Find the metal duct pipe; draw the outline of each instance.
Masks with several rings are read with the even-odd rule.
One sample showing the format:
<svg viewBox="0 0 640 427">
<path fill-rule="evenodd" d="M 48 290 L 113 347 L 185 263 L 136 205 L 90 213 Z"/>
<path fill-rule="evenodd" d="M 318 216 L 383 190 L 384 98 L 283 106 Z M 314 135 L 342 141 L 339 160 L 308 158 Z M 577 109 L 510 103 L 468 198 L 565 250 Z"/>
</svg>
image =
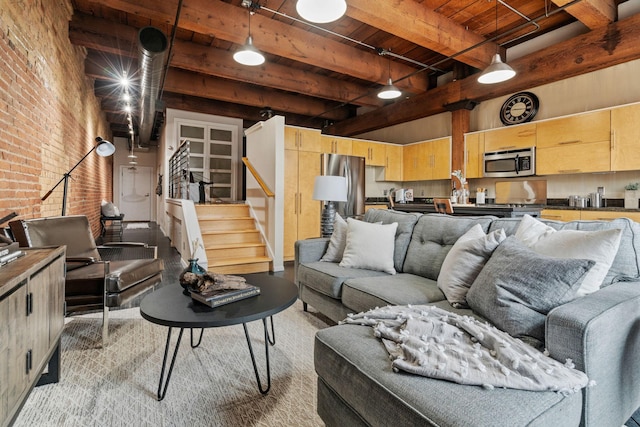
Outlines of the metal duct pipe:
<svg viewBox="0 0 640 427">
<path fill-rule="evenodd" d="M 148 26 L 140 29 L 138 36 L 139 64 L 140 72 L 140 113 L 139 136 L 139 144 L 143 146 L 149 146 L 154 119 L 156 112 L 156 105 L 162 79 L 168 44 L 168 40 L 162 31 L 154 27 Z"/>
</svg>

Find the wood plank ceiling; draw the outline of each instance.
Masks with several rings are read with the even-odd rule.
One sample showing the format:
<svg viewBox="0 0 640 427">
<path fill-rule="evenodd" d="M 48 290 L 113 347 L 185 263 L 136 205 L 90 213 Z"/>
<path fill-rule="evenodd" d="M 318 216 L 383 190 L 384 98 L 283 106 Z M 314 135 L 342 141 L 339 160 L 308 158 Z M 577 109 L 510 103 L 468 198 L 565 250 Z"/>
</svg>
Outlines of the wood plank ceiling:
<svg viewBox="0 0 640 427">
<path fill-rule="evenodd" d="M 160 97 L 166 107 L 243 118 L 246 127 L 275 113 L 285 116 L 287 124 L 318 128 L 328 133 L 348 136 L 443 112 L 469 99 L 477 102 L 635 59 L 640 57 L 640 20 L 637 15 L 618 21 L 616 0 L 349 0 L 346 16 L 332 23 L 312 26 L 300 19 L 295 10 L 295 0 L 262 0 L 252 2 L 255 12 L 251 18 L 251 33 L 255 46 L 265 54 L 267 62 L 257 67 L 242 66 L 233 60 L 232 55 L 245 41 L 249 32 L 249 9 L 242 6 L 242 0 L 72 0 L 74 11 L 69 30 L 70 42 L 86 48 L 86 75 L 95 80 L 95 92 L 102 101 L 115 136 L 127 136 L 126 116 L 123 112 L 117 80 L 124 69 L 134 78 L 133 93 L 135 102 L 138 65 L 137 33 L 141 27 L 154 26 L 164 32 L 170 43 L 168 65 L 160 90 Z M 519 73 L 515 79 L 497 85 L 479 85 L 475 73 L 487 66 L 493 54 L 501 52 L 504 60 L 506 50 L 569 24 L 581 26 L 580 35 L 513 60 L 505 59 Z M 381 101 L 375 95 L 391 76 L 404 95 L 395 101 Z"/>
</svg>

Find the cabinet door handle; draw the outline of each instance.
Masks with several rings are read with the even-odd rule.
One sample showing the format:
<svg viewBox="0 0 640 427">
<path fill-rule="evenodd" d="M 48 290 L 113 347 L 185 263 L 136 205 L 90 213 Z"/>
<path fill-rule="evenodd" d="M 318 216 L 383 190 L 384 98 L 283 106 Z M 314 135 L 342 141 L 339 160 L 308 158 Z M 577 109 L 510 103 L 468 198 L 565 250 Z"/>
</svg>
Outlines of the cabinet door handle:
<svg viewBox="0 0 640 427">
<path fill-rule="evenodd" d="M 570 140 L 572 141 L 567 141 L 559 142 L 558 146 L 559 145 L 565 145 L 581 143 L 583 141 L 579 140 Z"/>
<path fill-rule="evenodd" d="M 579 169 L 569 169 L 567 170 L 558 170 L 559 173 L 578 173 L 582 171 Z"/>
<path fill-rule="evenodd" d="M 612 130 L 611 133 L 611 143 L 610 148 L 612 151 L 615 150 L 615 142 L 616 137 L 615 130 Z"/>
<path fill-rule="evenodd" d="M 298 204 L 299 202 L 299 213 L 302 214 L 302 193 L 298 193 L 299 195 Z"/>
<path fill-rule="evenodd" d="M 516 146 L 512 145 L 511 146 L 507 146 L 499 147 L 499 149 L 509 149 L 516 148 Z"/>
<path fill-rule="evenodd" d="M 32 293 L 28 293 L 26 296 L 26 308 L 25 306 L 26 312 L 26 316 L 29 316 L 33 311 L 33 295 Z"/>
<path fill-rule="evenodd" d="M 32 368 L 32 349 L 28 350 L 26 354 L 25 367 L 25 374 L 27 374 L 28 375 Z"/>
</svg>

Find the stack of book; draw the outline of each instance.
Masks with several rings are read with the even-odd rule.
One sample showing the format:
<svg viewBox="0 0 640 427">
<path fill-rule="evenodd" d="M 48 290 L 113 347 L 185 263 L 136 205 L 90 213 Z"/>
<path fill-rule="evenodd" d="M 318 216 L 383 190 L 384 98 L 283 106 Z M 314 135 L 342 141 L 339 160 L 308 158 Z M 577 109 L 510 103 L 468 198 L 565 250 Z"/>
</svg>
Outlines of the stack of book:
<svg viewBox="0 0 640 427">
<path fill-rule="evenodd" d="M 19 243 L 15 242 L 5 246 L 0 246 L 0 267 L 1 267 L 17 259 L 25 254 L 25 252 L 19 249 Z"/>
<path fill-rule="evenodd" d="M 210 307 L 216 307 L 255 296 L 260 295 L 260 288 L 246 283 L 243 278 L 236 276 L 228 276 L 228 284 L 225 285 L 225 275 L 215 274 L 215 284 L 205 287 L 199 291 L 191 291 L 191 296 L 194 300 L 209 306 Z M 237 280 L 242 278 L 242 281 Z"/>
</svg>

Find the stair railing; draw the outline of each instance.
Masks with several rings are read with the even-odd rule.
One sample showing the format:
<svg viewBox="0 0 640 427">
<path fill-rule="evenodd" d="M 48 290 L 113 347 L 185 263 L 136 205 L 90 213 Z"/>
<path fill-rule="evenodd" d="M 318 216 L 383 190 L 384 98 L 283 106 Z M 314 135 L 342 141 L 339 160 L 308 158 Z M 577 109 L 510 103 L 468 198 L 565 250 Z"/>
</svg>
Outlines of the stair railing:
<svg viewBox="0 0 640 427">
<path fill-rule="evenodd" d="M 258 172 L 247 157 L 242 157 L 243 162 L 252 175 L 256 180 L 267 197 L 274 198 L 275 194 L 268 186 L 262 178 Z"/>
</svg>

